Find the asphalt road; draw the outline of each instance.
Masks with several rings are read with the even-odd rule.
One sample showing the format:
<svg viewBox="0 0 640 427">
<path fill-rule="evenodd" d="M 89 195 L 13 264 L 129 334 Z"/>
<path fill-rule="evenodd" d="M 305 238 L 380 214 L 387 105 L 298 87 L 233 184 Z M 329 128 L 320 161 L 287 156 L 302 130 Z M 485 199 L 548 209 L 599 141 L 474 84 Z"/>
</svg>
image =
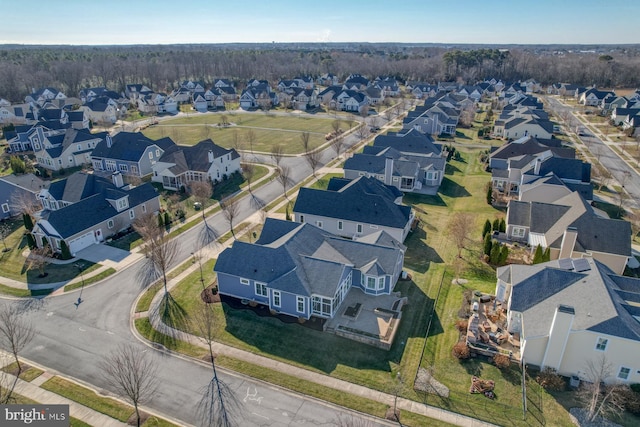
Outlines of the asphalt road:
<svg viewBox="0 0 640 427">
<path fill-rule="evenodd" d="M 623 185 L 630 198 L 623 203 L 636 209 L 640 209 L 640 176 L 625 161 L 620 158 L 616 152 L 612 149 L 596 135 L 589 130 L 589 136 L 578 136 L 582 141 L 591 153 L 598 158 L 601 164 L 607 169 L 620 185 Z M 563 112 L 567 112 L 573 116 L 575 121 L 580 122 L 573 114 L 573 108 L 560 103 L 557 99 L 551 97 L 547 97 L 550 108 L 560 116 Z"/>
<path fill-rule="evenodd" d="M 121 344 L 130 343 L 136 346 L 140 352 L 151 352 L 158 363 L 160 387 L 146 406 L 158 412 L 194 425 L 198 424 L 196 407 L 204 388 L 211 377 L 210 367 L 178 357 L 168 355 L 139 342 L 130 329 L 130 310 L 142 287 L 137 278 L 139 263 L 118 272 L 100 284 L 83 290 L 81 303 L 77 305 L 78 293 L 64 294 L 60 296 L 14 302 L 0 299 L 0 304 L 22 304 L 38 333 L 22 354 L 25 358 L 102 389 L 109 389 L 98 367 L 104 355 Z M 223 371 L 220 376 L 235 392 L 242 407 L 234 421 L 243 426 L 295 425 L 299 424 L 322 425 L 334 425 L 339 415 L 349 414 L 344 409 L 303 397 L 263 383 Z M 273 180 L 242 199 L 240 214 L 233 224 L 238 224 L 255 212 L 262 204 L 266 204 L 282 195 L 282 184 Z M 175 264 L 185 261 L 192 252 L 201 248 L 204 225 L 200 224 L 179 236 L 181 249 Z M 291 168 L 291 187 L 311 175 L 311 170 L 303 157 L 286 157 L 282 162 Z M 208 224 L 219 236 L 229 231 L 228 223 L 219 213 L 207 219 Z M 336 155 L 329 147 L 321 155 L 323 165 Z M 359 142 L 355 136 L 346 137 L 348 146 Z M 383 421 L 372 421 L 370 425 L 389 425 Z"/>
</svg>

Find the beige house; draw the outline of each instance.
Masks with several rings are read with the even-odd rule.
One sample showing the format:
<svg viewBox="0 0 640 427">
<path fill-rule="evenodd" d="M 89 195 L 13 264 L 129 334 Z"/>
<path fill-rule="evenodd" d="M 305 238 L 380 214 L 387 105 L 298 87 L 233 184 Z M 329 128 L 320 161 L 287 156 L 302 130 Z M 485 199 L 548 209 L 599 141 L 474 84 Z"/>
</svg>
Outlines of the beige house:
<svg viewBox="0 0 640 427">
<path fill-rule="evenodd" d="M 525 364 L 556 369 L 560 374 L 568 376 L 575 375 L 586 381 L 586 368 L 589 361 L 595 362 L 603 356 L 612 367 L 611 375 L 605 382 L 640 383 L 640 279 L 617 275 L 603 264 L 591 258 L 564 258 L 537 265 L 508 265 L 497 270 L 496 299 L 507 306 L 507 328 L 509 332 L 520 336 L 522 360 Z"/>
</svg>

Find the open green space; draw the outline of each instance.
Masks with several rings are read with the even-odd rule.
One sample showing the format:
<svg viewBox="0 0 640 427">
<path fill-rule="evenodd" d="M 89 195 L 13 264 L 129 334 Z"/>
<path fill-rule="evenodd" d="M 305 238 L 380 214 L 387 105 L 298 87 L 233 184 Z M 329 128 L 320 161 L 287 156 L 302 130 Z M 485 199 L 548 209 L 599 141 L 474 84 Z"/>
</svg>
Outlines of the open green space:
<svg viewBox="0 0 640 427">
<path fill-rule="evenodd" d="M 211 139 L 217 144 L 227 148 L 238 146 L 236 138 L 244 151 L 269 152 L 274 145 L 281 144 L 285 154 L 298 154 L 304 152 L 303 146 L 300 138 L 303 132 L 310 132 L 310 148 L 316 148 L 325 143 L 325 135 L 333 130 L 332 125 L 335 119 L 319 118 L 306 115 L 290 115 L 229 113 L 225 115 L 232 126 L 218 126 L 222 115 L 197 115 L 166 120 L 143 131 L 145 135 L 153 139 L 158 139 L 164 137 L 171 137 L 176 143 L 186 145 L 194 145 L 198 142 L 207 139 Z M 340 120 L 342 129 L 347 130 L 352 126 L 357 125 L 355 121 Z M 250 132 L 256 136 L 251 142 Z"/>
</svg>

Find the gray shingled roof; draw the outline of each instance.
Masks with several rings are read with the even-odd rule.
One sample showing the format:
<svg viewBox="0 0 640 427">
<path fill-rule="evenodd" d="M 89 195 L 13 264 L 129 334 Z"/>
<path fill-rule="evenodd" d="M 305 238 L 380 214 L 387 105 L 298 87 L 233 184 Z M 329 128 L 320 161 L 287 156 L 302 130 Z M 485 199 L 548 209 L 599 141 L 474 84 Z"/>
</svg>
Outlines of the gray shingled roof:
<svg viewBox="0 0 640 427">
<path fill-rule="evenodd" d="M 295 294 L 308 296 L 315 294 L 333 297 L 346 268 L 362 268 L 373 261 L 377 262 L 388 275 L 393 273 L 398 257 L 402 254 L 399 247 L 369 244 L 336 237 L 310 224 L 300 224 L 269 218 L 265 221 L 261 237 L 256 243 L 250 244 L 237 241 L 219 255 L 214 271 L 264 282 L 270 287 Z"/>
<path fill-rule="evenodd" d="M 302 214 L 308 214 L 351 221 L 403 229 L 409 221 L 411 208 L 407 206 L 398 205 L 394 203 L 396 196 L 381 182 L 374 178 L 360 177 L 338 191 L 332 191 L 307 188 L 301 188 L 292 211 Z"/>
<path fill-rule="evenodd" d="M 158 161 L 162 162 L 176 164 L 169 169 L 176 175 L 189 171 L 207 172 L 211 166 L 208 156 L 210 150 L 213 154 L 215 160 L 229 153 L 232 159 L 238 158 L 239 156 L 235 149 L 226 149 L 215 144 L 211 139 L 198 142 L 195 146 L 175 146 L 165 152 Z"/>
<path fill-rule="evenodd" d="M 141 133 L 125 132 L 119 132 L 112 137 L 112 146 L 108 147 L 105 140 L 101 141 L 93 150 L 92 155 L 94 157 L 123 160 L 128 161 L 139 161 L 147 148 L 151 146 L 157 146 L 163 150 L 166 150 L 175 144 L 169 137 L 156 140 L 152 140 Z"/>
</svg>

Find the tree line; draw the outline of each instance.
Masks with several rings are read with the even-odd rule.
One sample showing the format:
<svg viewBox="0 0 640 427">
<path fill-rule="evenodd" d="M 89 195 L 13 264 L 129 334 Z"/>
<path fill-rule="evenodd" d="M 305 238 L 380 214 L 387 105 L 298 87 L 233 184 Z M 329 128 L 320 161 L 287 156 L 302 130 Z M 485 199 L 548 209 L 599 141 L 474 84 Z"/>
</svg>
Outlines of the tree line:
<svg viewBox="0 0 640 427">
<path fill-rule="evenodd" d="M 75 96 L 82 87 L 105 86 L 120 92 L 129 83 L 144 83 L 159 91 L 171 91 L 180 81 L 188 79 L 211 84 L 215 78 L 229 78 L 235 81 L 240 89 L 243 83 L 250 78 L 260 78 L 275 82 L 279 79 L 302 75 L 318 76 L 324 73 L 332 73 L 343 79 L 351 73 L 358 73 L 369 76 L 386 75 L 394 76 L 401 81 L 420 81 L 431 82 L 456 80 L 470 84 L 489 76 L 509 82 L 532 78 L 543 84 L 559 82 L 606 87 L 635 87 L 639 85 L 640 77 L 636 71 L 640 62 L 639 50 L 635 46 L 612 48 L 605 55 L 594 53 L 582 53 L 565 49 L 559 53 L 550 46 L 540 48 L 516 46 L 509 49 L 449 49 L 441 45 L 415 46 L 402 44 L 340 45 L 293 44 L 282 47 L 267 45 L 154 45 L 118 46 L 0 46 L 0 96 L 14 102 L 21 102 L 32 89 L 48 86 L 56 87 L 69 96 Z"/>
</svg>

